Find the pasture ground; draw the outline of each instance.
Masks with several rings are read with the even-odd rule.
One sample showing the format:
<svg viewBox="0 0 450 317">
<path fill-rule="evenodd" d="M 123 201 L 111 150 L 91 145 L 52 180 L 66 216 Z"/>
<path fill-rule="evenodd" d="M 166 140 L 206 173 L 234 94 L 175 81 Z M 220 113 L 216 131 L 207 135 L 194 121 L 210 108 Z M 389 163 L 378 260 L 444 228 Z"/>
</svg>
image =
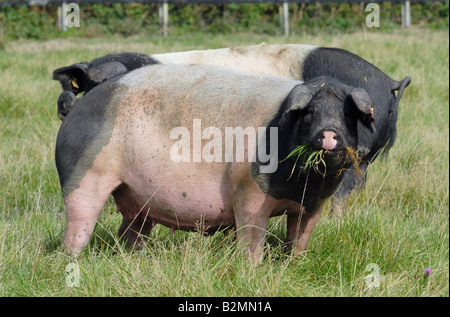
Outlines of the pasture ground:
<svg viewBox="0 0 450 317">
<path fill-rule="evenodd" d="M 71 39 L 43 41 L 16 41 L 7 43 L 0 53 L 0 296 L 343 296 L 449 296 L 449 32 L 412 29 L 389 32 L 362 32 L 342 35 L 273 37 L 247 34 L 219 35 L 198 34 L 167 37 L 111 37 L 99 39 Z M 110 199 L 102 212 L 89 246 L 76 261 L 62 253 L 61 243 L 65 222 L 62 198 L 54 160 L 55 141 L 60 123 L 56 113 L 56 100 L 61 90 L 59 84 L 50 78 L 55 68 L 98 57 L 111 52 L 130 51 L 153 53 L 257 44 L 262 43 L 302 43 L 345 48 L 372 62 L 397 81 L 409 74 L 413 81 L 404 94 L 399 111 L 397 140 L 387 159 L 378 159 L 370 168 L 366 190 L 352 195 L 347 213 L 340 219 L 332 215 L 328 207 L 315 229 L 307 252 L 295 258 L 283 252 L 282 244 L 285 234 L 285 218 L 271 218 L 264 262 L 254 268 L 236 253 L 233 234 L 218 233 L 210 237 L 179 231 L 172 236 L 168 228 L 156 226 L 143 250 L 135 253 L 126 251 L 117 240 L 117 230 L 121 220 Z M 69 263 L 76 263 L 80 271 L 79 287 L 70 285 L 73 271 L 67 272 Z M 433 271 L 425 275 L 425 267 Z"/>
</svg>

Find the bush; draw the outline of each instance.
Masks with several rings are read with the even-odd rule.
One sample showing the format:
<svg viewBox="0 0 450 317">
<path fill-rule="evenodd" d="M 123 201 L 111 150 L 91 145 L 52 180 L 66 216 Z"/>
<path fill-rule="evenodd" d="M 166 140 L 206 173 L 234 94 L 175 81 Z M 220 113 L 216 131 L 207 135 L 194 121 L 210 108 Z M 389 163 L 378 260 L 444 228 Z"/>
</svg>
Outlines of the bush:
<svg viewBox="0 0 450 317">
<path fill-rule="evenodd" d="M 213 33 L 252 32 L 262 34 L 281 34 L 278 4 L 238 4 L 218 5 L 202 4 L 200 5 L 169 5 L 170 13 L 170 27 L 172 32 L 180 34 L 185 32 L 198 31 Z M 103 36 L 109 34 L 119 34 L 125 36 L 155 32 L 159 27 L 158 8 L 157 4 L 114 4 L 110 5 L 96 4 L 80 4 L 80 12 L 81 28 L 65 33 L 71 36 L 90 37 Z M 293 32 L 350 32 L 360 29 L 364 24 L 366 15 L 363 4 L 320 4 L 295 4 L 290 4 L 290 27 Z M 28 38 L 35 39 L 47 39 L 61 36 L 61 31 L 57 25 L 57 6 L 53 5 L 46 6 L 32 6 L 0 7 L 0 34 L 2 34 L 2 42 L 12 39 Z M 449 27 L 449 2 L 412 3 L 412 20 L 414 24 L 419 24 L 435 29 Z M 383 21 L 383 28 L 392 28 L 399 27 L 401 4 L 382 3 L 380 8 Z"/>
</svg>

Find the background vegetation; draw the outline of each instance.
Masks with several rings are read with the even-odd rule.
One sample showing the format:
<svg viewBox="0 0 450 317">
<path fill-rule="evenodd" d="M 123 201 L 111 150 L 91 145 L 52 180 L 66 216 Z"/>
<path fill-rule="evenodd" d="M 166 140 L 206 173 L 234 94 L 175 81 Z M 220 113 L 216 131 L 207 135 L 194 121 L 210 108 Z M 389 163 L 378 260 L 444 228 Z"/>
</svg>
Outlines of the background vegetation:
<svg viewBox="0 0 450 317">
<path fill-rule="evenodd" d="M 148 36 L 159 32 L 158 9 L 156 4 L 145 5 L 141 4 L 117 4 L 109 5 L 91 4 L 80 4 L 81 28 L 71 28 L 63 35 L 57 24 L 57 9 L 56 5 L 29 7 L 25 6 L 11 7 L 0 7 L 0 42 L 12 39 L 28 38 L 39 39 L 49 39 L 62 36 L 79 37 L 98 37 L 114 34 L 125 36 Z M 187 32 L 197 31 L 208 32 L 214 34 L 229 34 L 239 32 L 250 32 L 257 34 L 279 35 L 283 32 L 280 26 L 279 5 L 273 4 L 231 4 L 227 5 L 169 5 L 170 13 L 170 34 L 183 34 Z M 365 19 L 367 14 L 364 10 L 366 4 L 290 4 L 290 29 L 293 34 L 299 34 L 305 32 L 318 34 L 324 32 L 331 33 L 359 31 L 365 27 Z M 449 6 L 448 2 L 437 2 L 413 3 L 411 10 L 413 23 L 434 29 L 441 28 L 449 28 Z M 401 4 L 392 4 L 388 2 L 380 3 L 381 27 L 385 30 L 400 28 L 401 20 Z"/>
</svg>

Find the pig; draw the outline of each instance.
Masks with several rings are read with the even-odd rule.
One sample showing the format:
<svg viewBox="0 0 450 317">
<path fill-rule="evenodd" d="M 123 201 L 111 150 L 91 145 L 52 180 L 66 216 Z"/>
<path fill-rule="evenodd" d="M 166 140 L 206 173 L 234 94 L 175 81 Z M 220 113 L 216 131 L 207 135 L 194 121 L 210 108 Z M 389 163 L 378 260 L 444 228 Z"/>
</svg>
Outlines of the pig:
<svg viewBox="0 0 450 317">
<path fill-rule="evenodd" d="M 386 155 L 396 140 L 396 125 L 399 102 L 404 90 L 411 83 L 411 79 L 408 75 L 401 81 L 395 81 L 375 66 L 362 58 L 348 51 L 337 48 L 318 47 L 309 45 L 294 45 L 290 44 L 278 45 L 270 45 L 262 44 L 257 46 L 253 46 L 212 50 L 156 54 L 151 56 L 162 63 L 188 64 L 193 63 L 224 66 L 228 68 L 257 74 L 277 76 L 305 81 L 323 75 L 330 76 L 348 85 L 365 89 L 373 101 L 373 111 L 376 118 L 375 126 L 378 133 L 373 133 L 360 125 L 357 150 L 360 162 L 357 171 L 352 167 L 345 171 L 345 177 L 340 187 L 335 194 L 332 208 L 336 215 L 342 215 L 347 200 L 354 188 L 359 189 L 363 187 L 366 181 L 366 172 L 369 164 L 375 160 L 382 150 Z"/>
<path fill-rule="evenodd" d="M 333 209 L 337 215 L 342 214 L 348 198 L 353 189 L 361 189 L 365 185 L 367 169 L 370 163 L 376 159 L 380 152 L 387 154 L 396 139 L 396 125 L 399 101 L 405 89 L 409 85 L 411 78 L 407 76 L 401 81 L 395 81 L 375 66 L 357 55 L 342 49 L 293 44 L 271 45 L 264 44 L 240 47 L 157 54 L 150 55 L 155 62 L 166 64 L 206 64 L 220 66 L 242 72 L 306 81 L 321 75 L 331 76 L 345 84 L 365 89 L 373 101 L 373 111 L 377 120 L 374 124 L 378 133 L 373 133 L 360 124 L 357 150 L 360 162 L 358 174 L 353 167 L 345 171 L 345 177 L 339 189 L 334 196 Z M 69 72 L 73 68 L 69 67 L 61 69 L 60 73 Z"/>
<path fill-rule="evenodd" d="M 273 77 L 241 73 L 224 68 L 206 65 L 153 65 L 138 69 L 100 84 L 78 100 L 61 125 L 57 136 L 55 156 L 66 212 L 66 225 L 63 246 L 67 250 L 77 255 L 88 243 L 102 208 L 109 196 L 112 195 L 123 218 L 119 230 L 119 237 L 130 247 L 138 247 L 157 222 L 174 230 L 202 230 L 212 233 L 221 228 L 235 227 L 238 245 L 251 260 L 257 263 L 262 260 L 267 221 L 270 217 L 287 215 L 287 243 L 296 255 L 304 250 L 326 200 L 337 188 L 343 177 L 342 171 L 351 166 L 345 151 L 358 145 L 358 121 L 374 134 L 375 128 L 370 97 L 364 89 L 346 85 L 330 77 L 321 76 L 305 82 Z M 302 159 L 287 158 L 295 146 L 305 144 L 316 150 L 323 150 L 324 166 L 317 170 L 300 168 Z M 238 159 L 238 139 L 244 159 Z"/>
<path fill-rule="evenodd" d="M 58 68 L 53 71 L 53 79 L 60 81 L 63 91 L 60 95 L 57 102 L 58 112 L 58 117 L 63 120 L 76 101 L 75 96 L 83 92 L 87 93 L 94 87 L 101 83 L 118 75 L 126 73 L 134 69 L 147 65 L 152 65 L 158 62 L 148 55 L 140 53 L 130 52 L 122 52 L 124 53 L 109 54 L 103 57 L 97 58 L 90 62 L 81 62 L 65 67 Z"/>
<path fill-rule="evenodd" d="M 88 92 L 93 88 L 99 84 L 118 75 L 123 74 L 140 67 L 154 64 L 159 62 L 147 54 L 132 52 L 123 52 L 121 53 L 115 53 L 106 55 L 95 59 L 90 62 L 81 62 L 65 67 L 58 68 L 53 71 L 53 79 L 60 81 L 63 91 L 71 91 L 75 96 L 79 93 L 84 92 Z"/>
</svg>

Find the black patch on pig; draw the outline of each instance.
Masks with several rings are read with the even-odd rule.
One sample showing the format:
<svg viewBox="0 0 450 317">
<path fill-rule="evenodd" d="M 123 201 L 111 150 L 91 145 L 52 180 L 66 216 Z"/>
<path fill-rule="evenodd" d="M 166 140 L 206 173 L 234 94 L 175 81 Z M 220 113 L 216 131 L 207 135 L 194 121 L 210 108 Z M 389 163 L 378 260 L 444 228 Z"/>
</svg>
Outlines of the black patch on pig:
<svg viewBox="0 0 450 317">
<path fill-rule="evenodd" d="M 314 212 L 321 200 L 330 197 L 337 189 L 342 180 L 344 173 L 338 173 L 339 169 L 350 167 L 351 162 L 346 160 L 345 147 L 349 146 L 356 147 L 357 143 L 356 114 L 350 113 L 357 111 L 346 96 L 352 88 L 328 77 L 319 77 L 305 84 L 314 96 L 312 103 L 318 103 L 321 107 L 316 107 L 314 116 L 319 116 L 317 112 L 321 109 L 321 114 L 325 119 L 338 120 L 334 126 L 347 135 L 341 135 L 345 142 L 342 147 L 343 150 L 330 156 L 324 155 L 326 166 L 326 172 L 325 176 L 311 169 L 309 173 L 301 172 L 297 169 L 290 176 L 297 157 L 293 157 L 279 164 L 276 171 L 272 173 L 260 173 L 259 167 L 263 164 L 257 159 L 252 165 L 252 175 L 262 191 L 277 199 L 288 199 L 296 201 L 306 208 L 306 212 Z M 315 130 L 311 128 L 312 136 L 303 130 L 306 125 L 306 117 L 311 110 L 307 108 L 295 112 L 286 119 L 286 112 L 291 106 L 289 102 L 291 94 L 295 93 L 295 86 L 290 94 L 282 104 L 276 116 L 271 120 L 266 129 L 266 152 L 271 154 L 270 143 L 270 127 L 278 127 L 278 161 L 284 160 L 296 145 L 310 144 L 314 138 Z M 342 108 L 335 111 L 342 114 L 342 118 L 336 119 L 329 110 L 335 107 L 337 103 L 342 104 Z"/>
<path fill-rule="evenodd" d="M 182 196 L 186 198 L 187 197 L 187 193 L 185 191 L 184 193 L 183 191 Z"/>
<path fill-rule="evenodd" d="M 394 80 L 384 73 L 378 68 L 372 64 L 358 56 L 345 50 L 334 48 L 317 48 L 309 53 L 304 60 L 301 79 L 307 81 L 317 76 L 324 75 L 331 76 L 348 85 L 365 89 L 369 95 L 373 105 L 373 117 L 375 118 L 374 125 L 377 134 L 372 134 L 358 121 L 358 145 L 357 150 L 363 164 L 367 165 L 375 159 L 381 151 L 386 155 L 395 142 L 397 132 L 396 125 L 398 113 L 398 105 L 404 89 L 409 85 L 411 78 L 407 76 L 400 82 Z M 360 182 L 359 178 L 355 178 L 355 173 L 351 173 L 345 172 L 345 178 L 352 178 L 343 182 L 343 184 L 336 194 L 337 197 L 342 198 L 348 197 L 355 184 Z M 363 175 L 363 184 L 365 176 Z"/>
<path fill-rule="evenodd" d="M 56 165 L 59 175 L 60 181 L 64 197 L 78 187 L 81 180 L 87 171 L 90 169 L 95 158 L 101 151 L 104 146 L 108 144 L 112 134 L 114 120 L 116 113 L 116 108 L 111 101 L 119 86 L 116 82 L 123 76 L 119 76 L 96 87 L 94 94 L 88 94 L 78 100 L 76 105 L 63 121 L 59 130 L 56 143 L 55 156 Z"/>
<path fill-rule="evenodd" d="M 336 48 L 318 48 L 310 52 L 304 60 L 302 74 L 303 72 L 302 80 L 307 81 L 319 76 L 325 75 L 330 76 L 350 86 L 364 88 L 367 92 L 372 100 L 374 111 L 376 135 L 371 134 L 361 123 L 358 123 L 358 130 L 359 148 L 369 150 L 365 153 L 359 153 L 365 155 L 364 160 L 371 160 L 375 158 L 383 147 L 388 151 L 395 141 L 396 135 L 397 107 L 391 106 L 395 104 L 396 98 L 393 88 L 396 82 L 371 63 L 348 51 Z"/>
<path fill-rule="evenodd" d="M 61 120 L 65 120 L 64 119 L 70 111 L 72 107 L 76 102 L 76 98 L 74 94 L 72 92 L 68 91 L 63 91 L 65 92 L 61 93 L 57 101 L 58 111 L 58 115 Z"/>
<path fill-rule="evenodd" d="M 79 93 L 83 92 L 87 93 L 96 86 L 105 81 L 114 78 L 115 76 L 122 75 L 132 70 L 148 65 L 159 64 L 159 62 L 150 56 L 146 54 L 131 52 L 122 52 L 124 53 L 110 54 L 95 59 L 90 62 L 81 62 L 65 67 L 58 68 L 53 71 L 53 79 L 60 81 L 61 84 L 64 91 L 70 91 L 76 95 Z M 74 81 L 76 86 L 72 85 Z"/>
</svg>

